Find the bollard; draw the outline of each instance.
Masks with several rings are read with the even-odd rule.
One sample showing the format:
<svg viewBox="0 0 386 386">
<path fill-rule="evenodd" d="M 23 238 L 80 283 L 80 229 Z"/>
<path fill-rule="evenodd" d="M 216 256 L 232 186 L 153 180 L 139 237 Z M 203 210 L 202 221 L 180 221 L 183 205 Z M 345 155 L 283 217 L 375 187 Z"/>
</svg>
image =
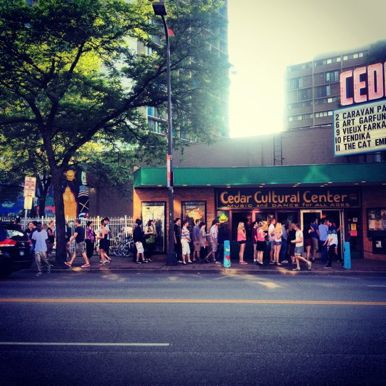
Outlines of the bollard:
<svg viewBox="0 0 386 386">
<path fill-rule="evenodd" d="M 351 269 L 351 257 L 350 246 L 350 242 L 346 242 L 348 241 L 344 242 L 344 263 L 343 265 L 344 269 Z"/>
<path fill-rule="evenodd" d="M 224 257 L 223 264 L 225 268 L 230 268 L 231 266 L 230 249 L 230 242 L 229 240 L 225 240 L 224 243 Z"/>
</svg>

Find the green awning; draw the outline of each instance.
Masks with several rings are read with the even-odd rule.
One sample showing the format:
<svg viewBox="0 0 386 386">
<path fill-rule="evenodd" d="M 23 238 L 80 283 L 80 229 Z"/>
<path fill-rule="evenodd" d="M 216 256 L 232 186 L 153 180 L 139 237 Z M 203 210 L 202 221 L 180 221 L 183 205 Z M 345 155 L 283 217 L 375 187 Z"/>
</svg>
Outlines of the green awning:
<svg viewBox="0 0 386 386">
<path fill-rule="evenodd" d="M 276 185 L 291 186 L 295 184 L 302 184 L 319 185 L 331 183 L 335 184 L 352 185 L 357 183 L 378 184 L 386 183 L 386 163 L 368 163 L 364 164 L 336 164 L 314 165 L 280 166 L 259 167 L 211 168 L 174 168 L 174 186 L 180 187 L 225 186 L 254 186 L 263 184 L 270 185 Z M 136 171 L 134 177 L 134 188 L 155 187 L 162 187 L 166 186 L 166 168 L 155 168 L 145 167 Z"/>
</svg>

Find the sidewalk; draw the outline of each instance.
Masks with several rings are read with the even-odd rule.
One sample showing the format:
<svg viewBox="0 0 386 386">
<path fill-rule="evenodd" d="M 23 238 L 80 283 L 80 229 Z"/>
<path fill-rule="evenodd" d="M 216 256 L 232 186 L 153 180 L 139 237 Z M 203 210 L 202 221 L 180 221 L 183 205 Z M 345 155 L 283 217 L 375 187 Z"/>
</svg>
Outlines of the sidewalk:
<svg viewBox="0 0 386 386">
<path fill-rule="evenodd" d="M 249 265 L 240 265 L 236 262 L 232 262 L 231 268 L 227 269 L 220 264 L 207 263 L 203 264 L 189 264 L 185 265 L 181 264 L 170 266 L 166 265 L 166 257 L 163 255 L 154 256 L 152 263 L 138 264 L 133 261 L 132 257 L 113 257 L 110 264 L 100 265 L 98 257 L 94 256 L 91 261 L 91 268 L 84 270 L 99 272 L 113 271 L 116 272 L 122 271 L 143 272 L 170 272 L 193 273 L 230 273 L 234 274 L 238 273 L 259 274 L 282 274 L 287 275 L 310 274 L 330 275 L 334 274 L 345 275 L 353 275 L 366 274 L 386 276 L 386 261 L 381 261 L 362 259 L 352 260 L 352 268 L 349 270 L 343 268 L 338 262 L 334 262 L 331 269 L 327 269 L 318 260 L 313 264 L 311 272 L 307 270 L 302 264 L 302 271 L 292 271 L 292 267 L 285 264 L 279 267 L 271 265 L 258 266 L 249 262 Z M 73 271 L 83 271 L 80 267 L 83 263 L 81 258 L 78 258 L 71 269 Z M 70 271 L 70 268 L 53 268 L 55 272 L 66 271 Z"/>
</svg>

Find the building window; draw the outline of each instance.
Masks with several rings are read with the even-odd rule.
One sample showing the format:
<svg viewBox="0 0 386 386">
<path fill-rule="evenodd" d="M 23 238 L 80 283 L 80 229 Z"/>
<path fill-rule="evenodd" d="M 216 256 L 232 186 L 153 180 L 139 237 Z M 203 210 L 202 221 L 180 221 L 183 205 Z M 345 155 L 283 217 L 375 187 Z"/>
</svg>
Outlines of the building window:
<svg viewBox="0 0 386 386">
<path fill-rule="evenodd" d="M 360 56 L 358 55 L 360 54 L 356 53 L 354 54 L 353 55 L 353 59 L 356 59 Z"/>
<path fill-rule="evenodd" d="M 348 60 L 348 56 L 346 54 L 344 57 L 343 55 L 343 60 L 346 61 Z"/>
<path fill-rule="evenodd" d="M 330 58 L 326 60 L 327 65 L 328 64 L 331 64 L 332 63 L 332 59 Z"/>
<path fill-rule="evenodd" d="M 361 59 L 364 55 L 364 54 L 365 53 L 361 52 L 358 54 Z"/>
<path fill-rule="evenodd" d="M 338 82 L 339 80 L 339 71 L 334 71 L 330 72 L 326 72 L 325 74 L 325 78 L 326 82 L 332 82 L 330 83 Z"/>
<path fill-rule="evenodd" d="M 300 100 L 304 100 L 311 99 L 312 97 L 312 90 L 310 89 L 301 89 L 303 90 L 299 90 L 299 98 Z"/>
<path fill-rule="evenodd" d="M 316 96 L 317 98 L 321 98 L 326 97 L 331 95 L 331 88 L 328 84 L 327 86 L 321 86 L 316 88 Z"/>
<path fill-rule="evenodd" d="M 341 62 L 341 57 L 337 57 L 336 60 L 336 62 Z"/>
</svg>

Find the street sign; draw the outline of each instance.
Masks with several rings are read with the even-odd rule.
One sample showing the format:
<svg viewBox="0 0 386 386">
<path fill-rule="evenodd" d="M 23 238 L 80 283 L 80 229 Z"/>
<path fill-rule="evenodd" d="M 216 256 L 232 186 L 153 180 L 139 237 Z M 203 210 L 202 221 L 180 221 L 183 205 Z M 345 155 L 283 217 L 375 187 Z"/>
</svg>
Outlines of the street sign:
<svg viewBox="0 0 386 386">
<path fill-rule="evenodd" d="M 24 209 L 26 210 L 30 210 L 32 209 L 33 197 L 31 196 L 25 196 L 24 199 Z"/>
<path fill-rule="evenodd" d="M 24 197 L 31 197 L 31 198 L 35 197 L 36 185 L 36 177 L 31 177 L 27 176 L 25 177 L 24 188 Z"/>
</svg>

